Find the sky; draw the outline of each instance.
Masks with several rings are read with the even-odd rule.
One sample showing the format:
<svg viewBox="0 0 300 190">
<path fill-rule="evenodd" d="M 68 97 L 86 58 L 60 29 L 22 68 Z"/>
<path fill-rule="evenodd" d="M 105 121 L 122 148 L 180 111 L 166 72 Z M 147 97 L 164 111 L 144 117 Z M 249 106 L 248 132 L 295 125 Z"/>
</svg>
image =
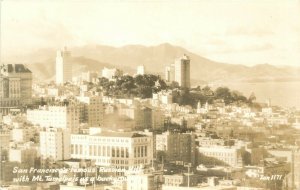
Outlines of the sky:
<svg viewBox="0 0 300 190">
<path fill-rule="evenodd" d="M 43 48 L 51 48 L 60 49 L 64 46 L 82 46 L 92 44 L 110 45 L 118 47 L 131 44 L 139 44 L 149 46 L 153 46 L 165 43 L 183 47 L 204 57 L 217 61 L 235 64 L 253 65 L 266 63 L 276 65 L 300 66 L 300 0 L 209 0 L 187 1 L 172 0 L 159 1 L 139 0 L 132 1 L 76 0 L 3 0 L 1 13 L 2 29 L 2 59 L 17 54 L 27 53 Z"/>
</svg>

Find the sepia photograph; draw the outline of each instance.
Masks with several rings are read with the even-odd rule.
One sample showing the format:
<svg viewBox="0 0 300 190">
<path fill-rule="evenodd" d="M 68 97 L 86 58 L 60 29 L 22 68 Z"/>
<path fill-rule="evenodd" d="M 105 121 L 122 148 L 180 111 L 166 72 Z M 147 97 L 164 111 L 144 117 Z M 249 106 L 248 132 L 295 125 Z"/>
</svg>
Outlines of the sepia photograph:
<svg viewBox="0 0 300 190">
<path fill-rule="evenodd" d="M 0 0 L 0 190 L 300 190 L 300 0 Z"/>
</svg>

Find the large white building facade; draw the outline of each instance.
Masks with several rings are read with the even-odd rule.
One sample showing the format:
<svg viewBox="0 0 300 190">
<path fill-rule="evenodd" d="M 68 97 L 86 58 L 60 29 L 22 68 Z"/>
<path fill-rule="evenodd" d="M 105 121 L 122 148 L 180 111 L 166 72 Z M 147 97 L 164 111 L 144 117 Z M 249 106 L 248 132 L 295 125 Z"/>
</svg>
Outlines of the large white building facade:
<svg viewBox="0 0 300 190">
<path fill-rule="evenodd" d="M 72 133 L 77 133 L 79 129 L 79 106 L 75 105 L 71 105 L 67 106 L 42 106 L 37 109 L 29 110 L 27 110 L 27 120 L 31 122 L 32 124 L 41 126 L 42 127 L 50 127 L 66 129 L 70 129 Z"/>
<path fill-rule="evenodd" d="M 58 84 L 62 84 L 69 81 L 72 81 L 72 69 L 71 56 L 71 52 L 67 50 L 66 46 L 63 51 L 57 51 L 56 64 L 56 83 Z"/>
<path fill-rule="evenodd" d="M 119 132 L 101 132 L 97 134 L 71 134 L 71 157 L 79 159 L 90 159 L 95 161 L 96 165 L 103 166 L 112 166 L 122 168 L 127 168 L 135 166 L 144 166 L 148 165 L 152 162 L 153 156 L 153 140 L 151 136 L 147 136 L 140 134 L 135 133 Z"/>
<path fill-rule="evenodd" d="M 197 147 L 201 157 L 201 154 L 208 157 L 214 158 L 225 163 L 226 164 L 232 167 L 237 167 L 241 165 L 241 157 L 239 149 L 237 147 L 233 147 L 215 146 L 211 146 L 207 147 Z"/>
<path fill-rule="evenodd" d="M 70 159 L 70 132 L 68 129 L 50 128 L 44 128 L 40 133 L 40 153 L 43 159 L 48 158 L 49 158 L 53 160 L 65 160 Z"/>
</svg>

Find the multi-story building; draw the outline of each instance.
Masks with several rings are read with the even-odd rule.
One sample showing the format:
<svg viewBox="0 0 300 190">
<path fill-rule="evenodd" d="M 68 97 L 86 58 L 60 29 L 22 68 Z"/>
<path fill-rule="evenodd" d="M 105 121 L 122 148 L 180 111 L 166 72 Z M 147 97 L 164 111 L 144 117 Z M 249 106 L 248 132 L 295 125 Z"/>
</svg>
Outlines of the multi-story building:
<svg viewBox="0 0 300 190">
<path fill-rule="evenodd" d="M 87 134 L 71 134 L 71 157 L 79 159 L 86 159 L 95 160 L 96 165 L 103 166 L 112 166 L 124 168 L 128 168 L 132 166 L 148 165 L 152 162 L 153 156 L 153 142 L 152 137 L 136 133 L 122 132 L 101 132 L 99 133 L 95 132 Z"/>
<path fill-rule="evenodd" d="M 27 120 L 31 122 L 31 123 L 35 125 L 39 125 L 42 127 L 52 127 L 57 128 L 70 129 L 72 133 L 74 133 L 78 132 L 79 128 L 79 106 L 77 105 L 70 105 L 66 106 L 41 106 L 37 109 L 29 110 L 27 110 Z"/>
<path fill-rule="evenodd" d="M 137 67 L 137 75 L 144 75 L 145 73 L 145 66 L 143 65 L 141 65 Z"/>
<path fill-rule="evenodd" d="M 165 120 L 165 116 L 163 111 L 159 109 L 154 109 L 156 108 L 152 109 L 152 128 L 155 129 L 159 129 L 163 127 L 164 125 Z"/>
<path fill-rule="evenodd" d="M 10 137 L 10 131 L 8 130 L 1 129 L 2 126 L 0 126 L 0 148 L 2 149 L 7 148 L 9 147 Z"/>
<path fill-rule="evenodd" d="M 127 190 L 138 190 L 136 189 L 143 190 L 153 190 L 157 184 L 155 184 L 154 175 L 152 174 L 140 174 L 136 175 L 128 175 L 127 178 Z"/>
<path fill-rule="evenodd" d="M 56 83 L 59 84 L 64 84 L 65 82 L 72 81 L 72 69 L 71 56 L 71 52 L 67 50 L 66 46 L 64 49 L 65 50 L 57 51 L 56 62 Z"/>
<path fill-rule="evenodd" d="M 83 81 L 95 83 L 96 82 L 98 77 L 98 73 L 96 72 L 86 71 L 88 72 L 83 72 L 81 75 L 81 80 Z"/>
<path fill-rule="evenodd" d="M 105 67 L 102 71 L 102 77 L 106 78 L 110 80 L 114 80 L 115 79 L 118 77 L 119 77 L 123 75 L 123 72 L 120 70 L 115 68 L 111 69 L 109 69 Z"/>
<path fill-rule="evenodd" d="M 165 79 L 167 82 L 171 82 L 175 81 L 175 68 L 174 64 L 170 64 L 172 65 L 166 67 L 165 70 Z"/>
<path fill-rule="evenodd" d="M 78 95 L 77 100 L 83 104 L 83 106 L 80 113 L 80 122 L 85 123 L 87 123 L 90 127 L 94 127 L 103 125 L 103 110 L 102 97 L 98 96 L 79 96 Z"/>
<path fill-rule="evenodd" d="M 53 160 L 63 160 L 70 159 L 70 133 L 69 129 L 51 128 L 42 128 L 44 129 L 40 131 L 40 153 L 43 159 L 44 158 L 49 158 Z"/>
<path fill-rule="evenodd" d="M 166 104 L 166 105 L 171 104 L 173 103 L 172 99 L 173 99 L 172 91 L 161 91 L 157 93 L 153 93 L 153 98 L 151 99 L 159 101 L 159 103 Z"/>
<path fill-rule="evenodd" d="M 216 146 L 211 146 L 207 147 L 198 147 L 198 150 L 200 154 L 200 156 L 205 156 L 209 158 L 213 158 L 223 162 L 223 163 L 228 165 L 232 167 L 237 167 L 241 165 L 241 157 L 239 149 L 235 147 Z"/>
<path fill-rule="evenodd" d="M 28 127 L 17 128 L 13 128 L 11 131 L 11 140 L 13 140 L 15 142 L 27 142 L 31 140 L 31 139 L 35 137 L 34 136 L 36 132 L 36 128 L 27 126 Z"/>
<path fill-rule="evenodd" d="M 218 145 L 223 146 L 224 144 L 224 139 L 218 138 L 215 139 L 210 137 L 197 137 L 196 142 L 197 145 L 203 147 L 207 147 L 216 146 Z"/>
<path fill-rule="evenodd" d="M 185 187 L 190 186 L 188 187 L 196 186 L 198 182 L 198 176 L 194 174 L 189 173 L 183 173 L 185 174 L 168 175 L 164 175 L 164 185 L 169 186 L 176 187 L 180 187 L 184 186 Z"/>
<path fill-rule="evenodd" d="M 175 81 L 178 82 L 179 86 L 183 88 L 190 88 L 190 60 L 188 56 L 187 55 L 183 55 L 183 56 L 175 61 Z"/>
<path fill-rule="evenodd" d="M 58 97 L 63 95 L 63 90 L 59 87 L 50 87 L 46 89 L 47 93 L 47 96 L 54 97 Z"/>
<path fill-rule="evenodd" d="M 31 145 L 33 145 L 33 142 L 29 142 L 31 143 L 22 144 L 22 145 L 17 144 L 14 146 L 9 148 L 8 155 L 8 160 L 11 162 L 16 162 L 28 164 L 26 165 L 29 166 L 33 167 L 35 162 L 35 160 L 37 157 L 37 149 Z"/>
<path fill-rule="evenodd" d="M 163 158 L 168 161 L 173 162 L 181 163 L 182 165 L 186 163 L 191 163 L 193 166 L 195 163 L 195 135 L 192 133 L 181 133 L 169 132 L 169 131 L 162 134 L 160 134 L 156 135 L 156 151 L 162 151 L 166 153 L 166 158 Z"/>
<path fill-rule="evenodd" d="M 121 106 L 118 110 L 119 115 L 128 117 L 134 121 L 134 127 L 137 129 L 148 129 L 152 128 L 152 109 L 146 106 L 134 105 L 133 106 L 127 107 L 128 106 L 122 107 Z"/>
<path fill-rule="evenodd" d="M 0 112 L 2 112 L 6 113 L 12 108 L 17 108 L 21 106 L 22 105 L 30 104 L 32 99 L 32 72 L 22 64 L 6 64 L 8 65 L 4 65 L 0 66 Z"/>
</svg>

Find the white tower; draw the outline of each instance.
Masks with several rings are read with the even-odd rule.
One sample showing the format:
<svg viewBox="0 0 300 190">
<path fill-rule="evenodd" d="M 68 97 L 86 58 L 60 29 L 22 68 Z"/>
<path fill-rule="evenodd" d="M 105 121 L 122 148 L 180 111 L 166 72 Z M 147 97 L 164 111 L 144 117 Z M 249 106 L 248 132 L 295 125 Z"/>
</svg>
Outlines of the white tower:
<svg viewBox="0 0 300 190">
<path fill-rule="evenodd" d="M 201 113 L 201 103 L 200 100 L 197 104 L 197 113 Z"/>
<path fill-rule="evenodd" d="M 72 65 L 70 60 L 71 56 L 71 52 L 67 50 L 66 46 L 63 51 L 57 51 L 56 64 L 56 83 L 58 84 L 62 84 L 64 83 L 72 80 Z"/>
<path fill-rule="evenodd" d="M 139 65 L 137 68 L 137 75 L 145 75 L 145 66 L 143 65 Z"/>
</svg>

